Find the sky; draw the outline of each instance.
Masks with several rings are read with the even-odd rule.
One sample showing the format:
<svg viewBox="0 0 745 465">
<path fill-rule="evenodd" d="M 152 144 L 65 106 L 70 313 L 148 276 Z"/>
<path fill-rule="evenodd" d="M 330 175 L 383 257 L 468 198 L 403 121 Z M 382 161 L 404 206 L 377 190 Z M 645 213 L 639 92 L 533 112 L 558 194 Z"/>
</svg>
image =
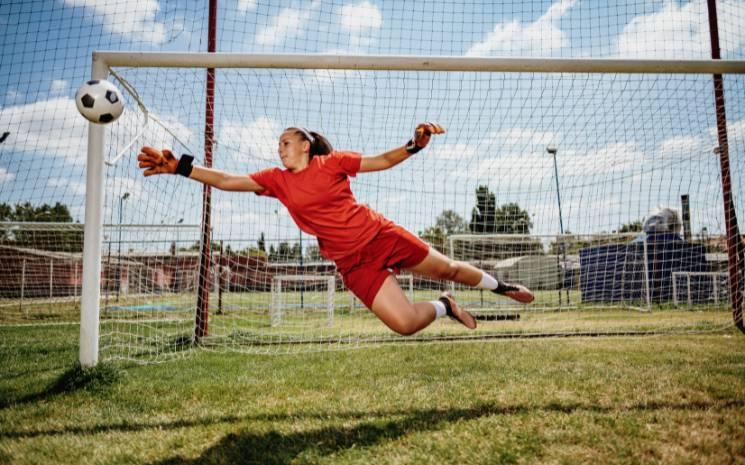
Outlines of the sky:
<svg viewBox="0 0 745 465">
<path fill-rule="evenodd" d="M 351 182 L 358 198 L 416 233 L 433 224 L 439 213 L 448 208 L 469 220 L 478 185 L 488 185 L 500 203 L 516 202 L 530 213 L 535 234 L 557 235 L 560 222 L 555 178 L 558 173 L 564 229 L 581 234 L 611 232 L 625 223 L 645 218 L 658 206 L 678 207 L 680 194 L 691 194 L 694 231 L 724 232 L 718 161 L 712 152 L 717 139 L 710 75 L 591 75 L 502 73 L 371 72 L 314 70 L 218 70 L 215 167 L 247 173 L 278 164 L 275 143 L 284 126 L 301 125 L 324 132 L 337 148 L 375 154 L 404 143 L 417 123 L 434 119 L 450 130 L 423 153 L 388 172 L 358 176 Z M 509 3 L 322 0 L 279 2 L 239 0 L 219 2 L 217 51 L 253 53 L 426 55 L 591 58 L 701 59 L 711 57 L 705 0 L 628 3 L 572 0 Z M 11 132 L 0 146 L 0 202 L 67 203 L 76 222 L 84 218 L 87 123 L 76 112 L 73 99 L 76 88 L 89 77 L 92 50 L 206 51 L 206 1 L 16 0 L 0 4 L 0 132 Z M 112 158 L 132 141 L 171 147 L 203 158 L 204 70 L 115 69 L 137 91 L 137 98 L 125 92 L 126 110 L 121 119 L 107 127 L 108 158 Z M 135 166 L 136 149 L 129 149 L 118 163 L 107 169 L 105 224 L 198 224 L 202 189 L 177 178 L 143 179 Z M 294 240 L 300 234 L 279 202 L 247 194 L 214 193 L 214 238 L 231 241 L 238 247 L 253 244 L 262 232 L 271 240 Z M 745 140 L 745 83 L 742 75 L 724 77 L 735 195 L 739 199 Z M 723 59 L 743 59 L 745 40 L 745 1 L 718 1 L 720 37 Z M 137 100 L 168 129 L 144 118 Z M 545 146 L 558 147 L 556 171 Z"/>
</svg>

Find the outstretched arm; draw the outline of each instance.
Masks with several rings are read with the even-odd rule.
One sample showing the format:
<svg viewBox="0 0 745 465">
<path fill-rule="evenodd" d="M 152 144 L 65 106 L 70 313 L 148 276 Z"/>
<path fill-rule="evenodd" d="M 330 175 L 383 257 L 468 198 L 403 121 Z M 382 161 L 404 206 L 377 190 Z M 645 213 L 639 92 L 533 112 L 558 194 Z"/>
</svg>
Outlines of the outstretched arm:
<svg viewBox="0 0 745 465">
<path fill-rule="evenodd" d="M 215 169 L 198 166 L 193 166 L 188 174 L 189 178 L 225 191 L 262 192 L 264 188 L 247 175 L 236 175 Z M 180 160 L 175 158 L 172 152 L 167 149 L 160 150 L 145 146 L 141 148 L 138 158 L 140 168 L 144 169 L 144 177 L 159 174 L 177 174 Z M 179 172 L 179 174 L 187 174 Z"/>
<path fill-rule="evenodd" d="M 404 146 L 398 147 L 378 155 L 369 157 L 363 157 L 361 161 L 359 172 L 369 172 L 385 170 L 394 166 L 405 160 L 415 153 L 427 146 L 433 134 L 441 134 L 445 133 L 445 128 L 437 123 L 422 123 L 417 126 L 414 137 Z"/>
</svg>

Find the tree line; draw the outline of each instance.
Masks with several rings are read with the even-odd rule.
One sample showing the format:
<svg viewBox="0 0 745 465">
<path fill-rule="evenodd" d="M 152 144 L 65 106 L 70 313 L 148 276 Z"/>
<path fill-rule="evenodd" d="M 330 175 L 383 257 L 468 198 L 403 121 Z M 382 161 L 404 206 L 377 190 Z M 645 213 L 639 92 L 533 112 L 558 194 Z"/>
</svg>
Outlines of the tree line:
<svg viewBox="0 0 745 465">
<path fill-rule="evenodd" d="M 83 248 L 83 229 L 28 229 L 17 227 L 3 227 L 0 231 L 0 244 L 18 247 L 29 248 L 57 252 L 80 253 Z M 22 223 L 34 222 L 49 223 L 73 223 L 73 219 L 67 206 L 58 202 L 53 205 L 45 203 L 39 206 L 35 206 L 28 202 L 13 205 L 6 203 L 0 203 L 0 222 L 11 223 L 15 222 Z"/>
</svg>

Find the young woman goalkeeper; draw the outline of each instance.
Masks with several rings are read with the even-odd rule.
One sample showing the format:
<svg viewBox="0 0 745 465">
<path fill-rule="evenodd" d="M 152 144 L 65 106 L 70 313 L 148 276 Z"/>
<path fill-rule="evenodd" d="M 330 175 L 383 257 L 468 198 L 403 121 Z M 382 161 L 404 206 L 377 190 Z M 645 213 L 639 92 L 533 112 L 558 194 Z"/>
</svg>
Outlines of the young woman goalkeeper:
<svg viewBox="0 0 745 465">
<path fill-rule="evenodd" d="M 447 315 L 471 329 L 476 328 L 476 321 L 470 313 L 459 307 L 450 293 L 445 293 L 436 301 L 410 303 L 399 286 L 394 273 L 401 269 L 438 280 L 447 280 L 491 291 L 528 304 L 535 298 L 530 290 L 521 285 L 498 282 L 493 277 L 465 262 L 450 260 L 417 237 L 366 206 L 357 202 L 350 188 L 349 176 L 392 168 L 427 146 L 432 135 L 445 133 L 444 128 L 435 122 L 417 125 L 414 137 L 404 145 L 376 156 L 364 157 L 354 152 L 334 151 L 328 140 L 320 134 L 303 128 L 288 127 L 280 136 L 278 152 L 285 169 L 271 168 L 248 175 L 231 174 L 219 170 L 192 165 L 193 157 L 186 155 L 177 160 L 171 151 L 143 147 L 138 157 L 139 167 L 144 169 L 144 177 L 159 174 L 178 174 L 225 191 L 245 191 L 276 198 L 284 204 L 300 229 L 317 237 L 321 255 L 335 262 L 347 287 L 392 330 L 403 335 L 410 335 L 426 327 L 438 317 Z"/>
</svg>

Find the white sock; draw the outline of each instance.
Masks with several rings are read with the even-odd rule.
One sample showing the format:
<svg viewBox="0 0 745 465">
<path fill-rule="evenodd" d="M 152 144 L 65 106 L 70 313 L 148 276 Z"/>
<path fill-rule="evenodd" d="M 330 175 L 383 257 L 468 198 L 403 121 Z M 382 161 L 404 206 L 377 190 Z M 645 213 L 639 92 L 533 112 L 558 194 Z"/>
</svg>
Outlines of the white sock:
<svg viewBox="0 0 745 465">
<path fill-rule="evenodd" d="M 439 318 L 446 315 L 447 311 L 445 306 L 443 302 L 437 300 L 435 301 L 431 301 L 430 303 L 434 306 L 436 313 L 436 318 Z"/>
<path fill-rule="evenodd" d="M 480 282 L 476 287 L 481 289 L 485 289 L 492 290 L 498 288 L 498 282 L 495 278 L 488 274 L 482 271 L 482 278 Z"/>
</svg>

